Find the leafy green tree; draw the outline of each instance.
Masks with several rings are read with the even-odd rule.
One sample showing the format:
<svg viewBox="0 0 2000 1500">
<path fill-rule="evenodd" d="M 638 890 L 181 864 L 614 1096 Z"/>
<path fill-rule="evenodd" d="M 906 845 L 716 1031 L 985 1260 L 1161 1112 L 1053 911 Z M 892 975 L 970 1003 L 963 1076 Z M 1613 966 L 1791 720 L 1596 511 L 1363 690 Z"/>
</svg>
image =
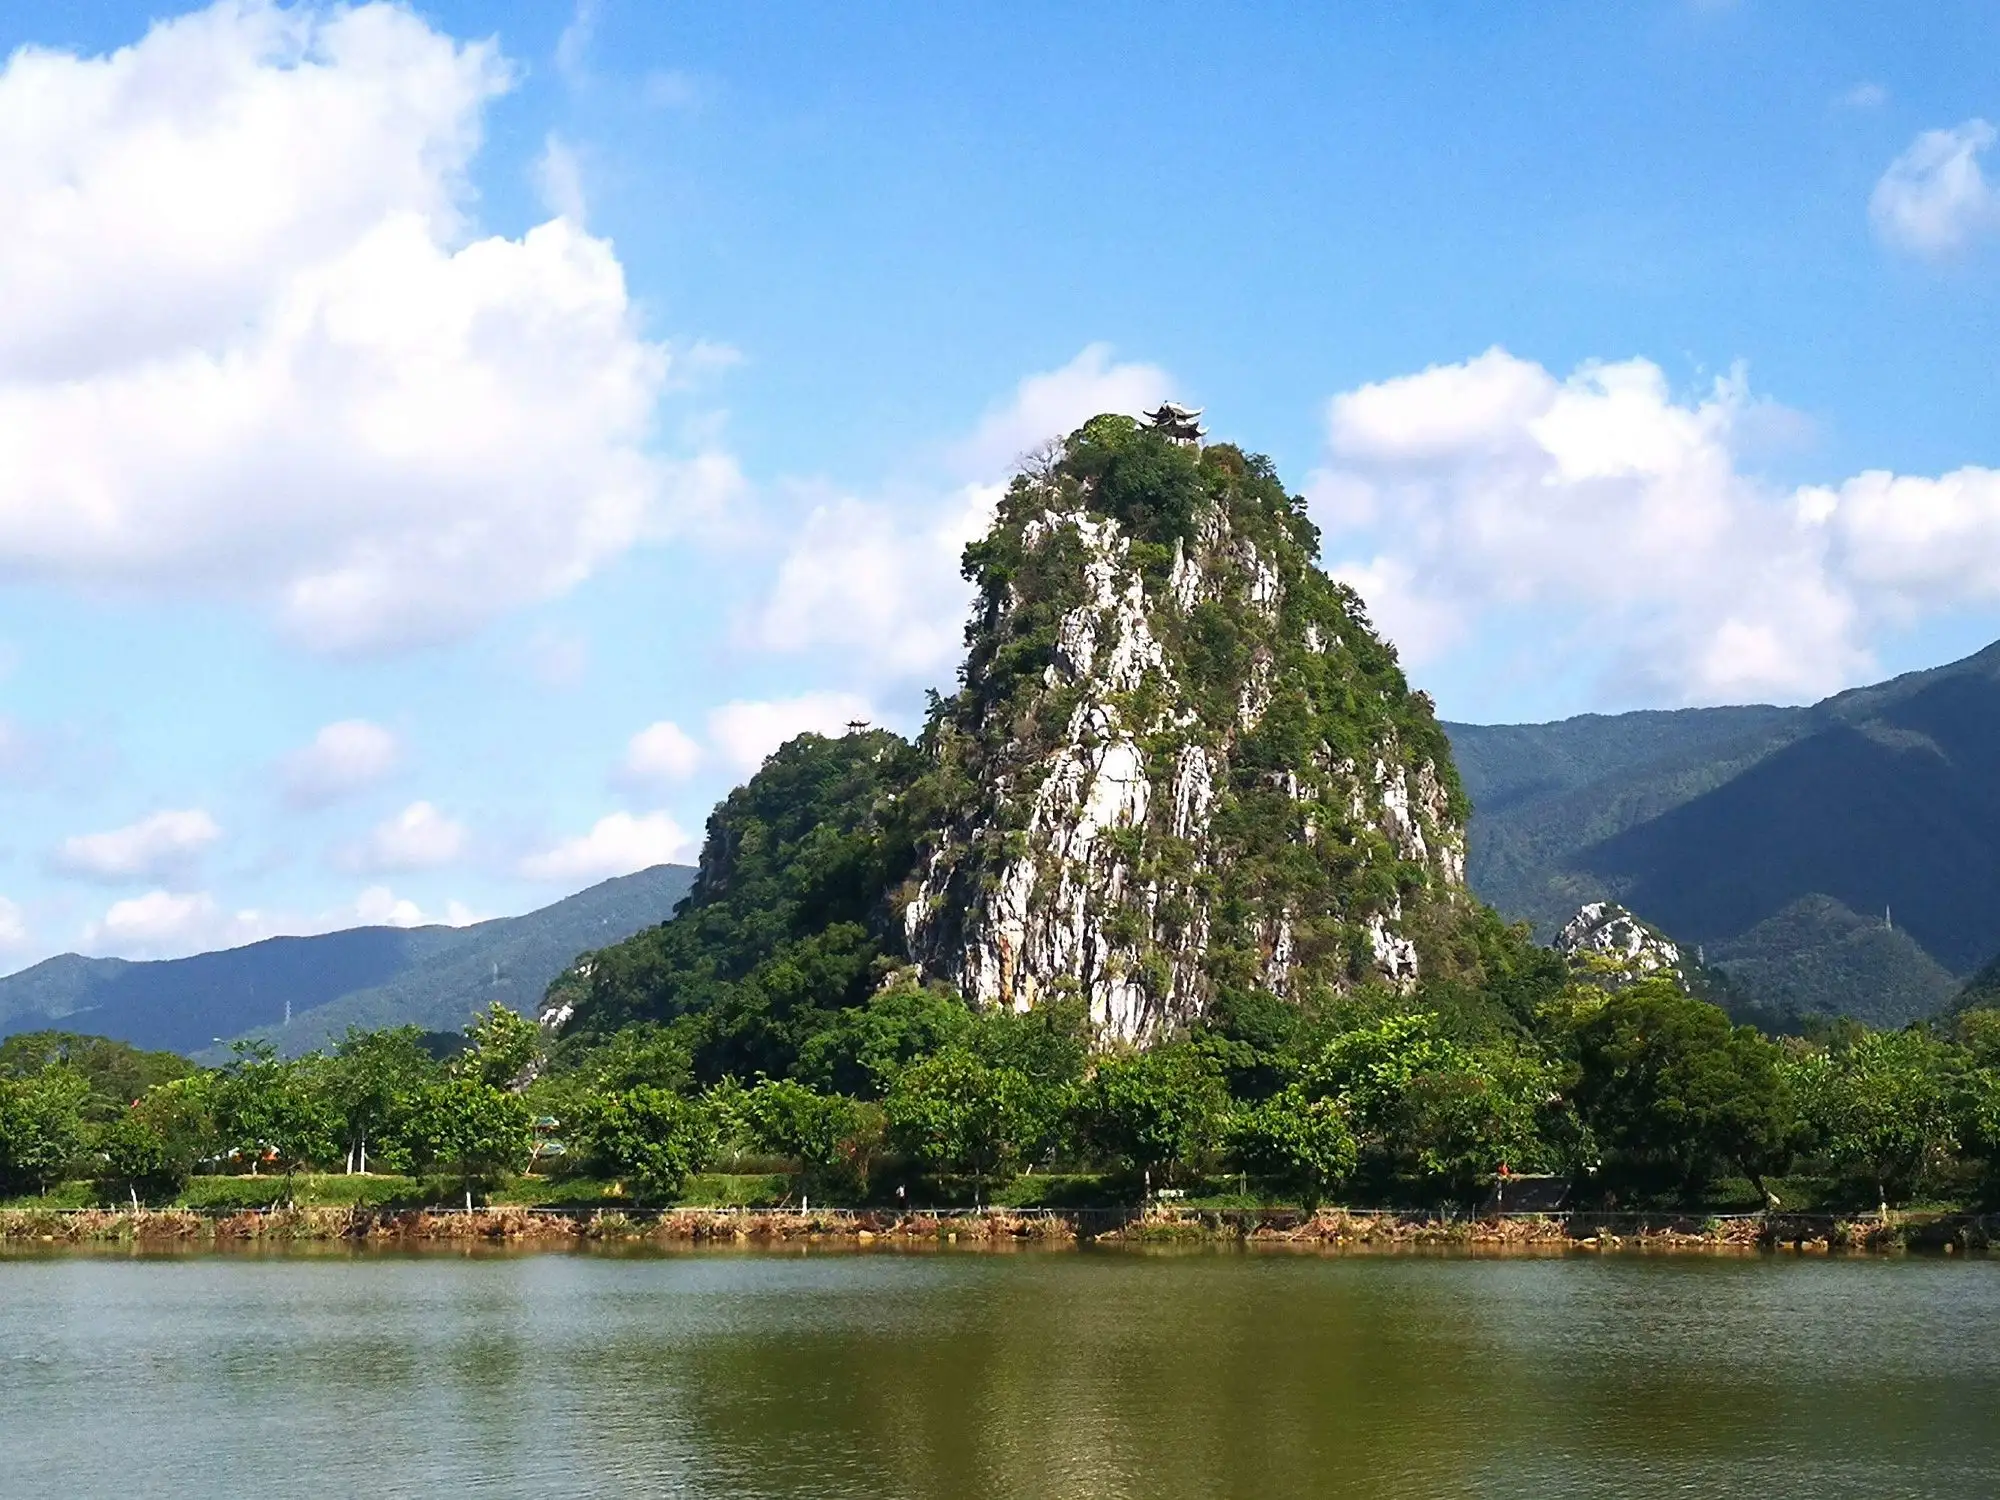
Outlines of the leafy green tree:
<svg viewBox="0 0 2000 1500">
<path fill-rule="evenodd" d="M 316 1056 L 295 1060 L 279 1059 L 267 1043 L 236 1043 L 234 1060 L 222 1070 L 215 1097 L 216 1122 L 223 1145 L 251 1163 L 253 1175 L 267 1161 L 283 1173 L 287 1183 L 301 1166 L 329 1160 L 339 1151 L 340 1123 L 323 1058 Z"/>
<path fill-rule="evenodd" d="M 1086 1136 L 1102 1153 L 1137 1172 L 1184 1172 L 1198 1169 L 1220 1144 L 1229 1116 L 1229 1102 L 1222 1069 L 1210 1050 L 1189 1042 L 1168 1042 L 1148 1050 L 1102 1060 L 1088 1083 L 1082 1099 Z"/>
<path fill-rule="evenodd" d="M 172 1052 L 144 1051 L 110 1038 L 59 1031 L 20 1033 L 0 1040 L 0 1078 L 29 1078 L 52 1066 L 69 1066 L 85 1079 L 90 1089 L 82 1109 L 86 1122 L 112 1122 L 152 1088 L 192 1073 L 194 1065 Z"/>
<path fill-rule="evenodd" d="M 883 1113 L 879 1106 L 820 1092 L 794 1081 L 765 1079 L 735 1095 L 731 1110 L 759 1149 L 798 1161 L 809 1180 L 832 1188 L 863 1192 L 883 1137 Z"/>
<path fill-rule="evenodd" d="M 891 1141 L 906 1155 L 932 1169 L 990 1179 L 1012 1172 L 1049 1127 L 1041 1093 L 1030 1079 L 1016 1068 L 990 1066 L 967 1047 L 953 1045 L 912 1065 L 900 1074 L 885 1104 Z"/>
<path fill-rule="evenodd" d="M 1229 1137 L 1231 1154 L 1246 1171 L 1273 1178 L 1297 1190 L 1308 1209 L 1315 1209 L 1333 1189 L 1351 1177 L 1358 1159 L 1358 1144 L 1342 1102 L 1336 1098 L 1314 1095 L 1295 1083 L 1238 1113 L 1231 1122 Z"/>
<path fill-rule="evenodd" d="M 693 1085 L 693 1053 L 700 1029 L 686 1024 L 695 1018 L 683 1017 L 671 1024 L 639 1021 L 594 1044 L 578 1049 L 561 1059 L 560 1071 L 576 1074 L 599 1093 L 616 1093 L 644 1086 L 688 1093 Z"/>
<path fill-rule="evenodd" d="M 1801 1118 L 1815 1144 L 1838 1168 L 1870 1183 L 1884 1209 L 1909 1199 L 1927 1174 L 1956 1148 L 1961 1074 L 1951 1050 L 1921 1031 L 1865 1033 L 1836 1051 L 1800 1053 L 1788 1066 L 1789 1082 L 1799 1097 Z"/>
<path fill-rule="evenodd" d="M 530 1153 L 532 1118 L 527 1103 L 519 1096 L 474 1076 L 453 1075 L 430 1082 L 417 1091 L 398 1122 L 401 1146 L 416 1169 L 454 1173 L 468 1197 L 476 1183 L 488 1182 L 503 1172 L 521 1169 Z"/>
<path fill-rule="evenodd" d="M 1955 1131 L 1961 1148 L 1984 1162 L 1987 1174 L 1986 1195 L 1990 1201 L 2000 1190 L 2000 1067 L 1969 1067 L 1961 1073 L 1954 1103 Z"/>
<path fill-rule="evenodd" d="M 343 1146 L 347 1172 L 367 1171 L 372 1144 L 380 1156 L 380 1144 L 394 1138 L 396 1121 L 422 1087 L 437 1076 L 438 1068 L 423 1045 L 423 1030 L 413 1025 L 370 1032 L 350 1027 L 325 1069 L 325 1080 Z"/>
<path fill-rule="evenodd" d="M 149 1200 L 168 1198 L 183 1189 L 196 1166 L 215 1151 L 217 1138 L 214 1116 L 216 1074 L 195 1073 L 154 1086 L 100 1133 L 98 1144 L 105 1160 L 99 1181 L 117 1195 Z"/>
<path fill-rule="evenodd" d="M 838 1012 L 832 1021 L 803 1042 L 794 1076 L 817 1089 L 864 1098 L 884 1098 L 904 1068 L 965 1038 L 974 1026 L 972 1013 L 956 993 L 912 981 L 894 984 L 872 995 L 865 1004 Z"/>
<path fill-rule="evenodd" d="M 101 1129 L 97 1144 L 103 1159 L 100 1181 L 106 1188 L 129 1195 L 134 1204 L 157 1197 L 170 1197 L 185 1185 L 192 1166 L 177 1155 L 168 1139 L 135 1109 Z"/>
<path fill-rule="evenodd" d="M 542 1039 L 538 1025 L 497 1001 L 466 1027 L 467 1049 L 454 1060 L 454 1071 L 494 1088 L 519 1087 L 540 1055 Z"/>
<path fill-rule="evenodd" d="M 1549 1077 L 1542 1065 L 1500 1046 L 1470 1048 L 1446 1036 L 1438 1016 L 1405 1012 L 1337 1035 L 1301 1071 L 1300 1086 L 1308 1097 L 1340 1099 L 1356 1136 L 1358 1152 L 1377 1176 L 1410 1180 L 1465 1196 L 1500 1165 L 1536 1165 L 1542 1148 L 1537 1126 L 1549 1092 Z"/>
<path fill-rule="evenodd" d="M 1575 1093 L 1579 1113 L 1607 1154 L 1607 1166 L 1635 1186 L 1697 1194 L 1725 1163 L 1734 1161 L 1762 1191 L 1765 1173 L 1784 1162 L 1794 1120 L 1793 1102 L 1775 1045 L 1748 1026 L 1735 1028 L 1719 1008 L 1682 994 L 1670 981 L 1650 979 L 1614 993 L 1578 1022 L 1576 1038 L 1580 1074 Z"/>
<path fill-rule="evenodd" d="M 592 1166 L 605 1174 L 633 1180 L 650 1196 L 677 1197 L 689 1177 L 704 1167 L 716 1148 L 717 1128 L 714 1115 L 702 1102 L 656 1086 L 643 1085 L 592 1100 L 580 1113 L 579 1136 Z"/>
<path fill-rule="evenodd" d="M 89 1094 L 89 1083 L 76 1070 L 58 1064 L 23 1080 L 0 1079 L 0 1193 L 43 1192 L 63 1179 L 84 1145 L 83 1106 Z"/>
<path fill-rule="evenodd" d="M 2000 1009 L 1981 1008 L 1964 1012 L 1958 1017 L 1955 1028 L 1956 1040 L 1965 1049 L 1974 1065 L 1983 1068 L 2000 1068 Z"/>
</svg>

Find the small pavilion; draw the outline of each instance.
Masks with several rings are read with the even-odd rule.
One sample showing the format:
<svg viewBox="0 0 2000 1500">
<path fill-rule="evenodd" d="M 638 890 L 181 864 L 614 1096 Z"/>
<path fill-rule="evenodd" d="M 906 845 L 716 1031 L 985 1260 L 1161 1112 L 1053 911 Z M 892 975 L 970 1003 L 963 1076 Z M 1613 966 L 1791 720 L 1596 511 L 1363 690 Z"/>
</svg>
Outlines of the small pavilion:
<svg viewBox="0 0 2000 1500">
<path fill-rule="evenodd" d="M 1174 441 L 1197 447 L 1206 430 L 1197 422 L 1203 410 L 1186 408 L 1164 400 L 1156 410 L 1145 414 L 1145 419 L 1151 427 Z"/>
</svg>

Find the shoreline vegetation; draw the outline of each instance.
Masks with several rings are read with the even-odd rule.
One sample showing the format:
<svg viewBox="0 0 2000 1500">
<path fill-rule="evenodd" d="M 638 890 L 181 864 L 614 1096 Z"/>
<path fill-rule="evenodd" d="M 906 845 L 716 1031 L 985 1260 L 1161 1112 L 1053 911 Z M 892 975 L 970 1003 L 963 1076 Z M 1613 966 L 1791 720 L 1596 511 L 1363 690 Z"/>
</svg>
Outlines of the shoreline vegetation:
<svg viewBox="0 0 2000 1500">
<path fill-rule="evenodd" d="M 949 1248 L 1211 1246 L 1328 1251 L 1458 1250 L 1487 1253 L 1577 1251 L 1989 1254 L 2000 1235 L 2000 1214 L 1918 1212 L 1846 1216 L 1816 1213 L 1692 1214 L 1638 1211 L 1590 1211 L 1478 1216 L 1382 1210 L 1123 1208 L 1018 1209 L 748 1208 L 571 1209 L 515 1206 L 396 1208 L 350 1205 L 200 1211 L 192 1208 L 0 1209 L 0 1247 L 48 1249 L 123 1246 L 145 1250 L 267 1249 L 315 1245 L 384 1248 L 502 1245 L 515 1248 L 710 1247 Z"/>
</svg>

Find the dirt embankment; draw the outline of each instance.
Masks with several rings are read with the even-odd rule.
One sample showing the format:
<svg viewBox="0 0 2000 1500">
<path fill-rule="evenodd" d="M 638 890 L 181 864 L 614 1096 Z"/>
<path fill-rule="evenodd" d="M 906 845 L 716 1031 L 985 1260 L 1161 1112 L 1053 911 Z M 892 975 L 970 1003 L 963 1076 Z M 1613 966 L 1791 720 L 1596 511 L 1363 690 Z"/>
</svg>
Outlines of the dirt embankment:
<svg viewBox="0 0 2000 1500">
<path fill-rule="evenodd" d="M 1459 1248 L 1478 1252 L 1733 1251 L 1784 1250 L 1803 1253 L 1899 1251 L 1985 1252 L 2000 1235 L 2000 1216 L 1944 1215 L 1846 1219 L 1806 1215 L 1753 1215 L 1711 1218 L 1624 1214 L 1466 1218 L 1331 1209 L 1309 1216 L 1293 1211 L 1166 1210 L 919 1212 L 828 1210 L 805 1212 L 717 1209 L 570 1212 L 512 1207 L 396 1211 L 308 1207 L 207 1216 L 188 1210 L 0 1211 L 0 1240 L 17 1246 L 106 1245 L 227 1248 L 312 1243 L 364 1246 L 478 1244 L 558 1248 L 610 1244 L 946 1246 L 1239 1244 L 1259 1248 L 1340 1251 Z"/>
</svg>

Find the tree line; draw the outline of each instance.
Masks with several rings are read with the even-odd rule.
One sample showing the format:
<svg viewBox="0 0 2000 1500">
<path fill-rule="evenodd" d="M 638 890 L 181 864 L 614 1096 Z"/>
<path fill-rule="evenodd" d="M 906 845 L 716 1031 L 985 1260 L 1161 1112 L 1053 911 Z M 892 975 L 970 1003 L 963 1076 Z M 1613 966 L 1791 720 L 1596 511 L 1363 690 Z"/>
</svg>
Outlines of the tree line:
<svg viewBox="0 0 2000 1500">
<path fill-rule="evenodd" d="M 1546 971 L 1512 999 L 1518 1025 L 1495 1026 L 1491 1006 L 1413 1008 L 1389 994 L 1361 992 L 1320 1013 L 1251 994 L 1220 1004 L 1203 1025 L 1140 1051 L 1099 1052 L 1080 1005 L 1059 1003 L 1026 1013 L 973 1013 L 951 992 L 897 980 L 810 1037 L 780 1075 L 698 1077 L 695 1017 L 550 1044 L 534 1024 L 497 1005 L 446 1050 L 414 1028 L 352 1032 L 333 1049 L 291 1060 L 249 1045 L 212 1070 L 90 1038 L 16 1037 L 0 1048 L 0 1194 L 31 1194 L 80 1176 L 131 1202 L 171 1198 L 197 1172 L 373 1171 L 436 1176 L 469 1193 L 524 1169 L 618 1180 L 636 1197 L 669 1202 L 701 1171 L 758 1156 L 782 1159 L 820 1200 L 877 1201 L 902 1188 L 988 1192 L 1027 1170 L 1112 1173 L 1106 1193 L 1190 1184 L 1229 1172 L 1291 1201 L 1424 1205 L 1478 1200 L 1499 1174 L 1557 1173 L 1583 1203 L 1698 1205 L 1721 1177 L 1742 1177 L 1761 1191 L 1792 1171 L 1821 1175 L 1852 1203 L 1896 1205 L 1930 1189 L 1991 1200 L 2000 1177 L 2000 1012 L 1972 1011 L 1941 1030 L 1874 1031 L 1843 1021 L 1804 1037 L 1770 1038 L 1661 979 L 1614 986 Z"/>
</svg>

